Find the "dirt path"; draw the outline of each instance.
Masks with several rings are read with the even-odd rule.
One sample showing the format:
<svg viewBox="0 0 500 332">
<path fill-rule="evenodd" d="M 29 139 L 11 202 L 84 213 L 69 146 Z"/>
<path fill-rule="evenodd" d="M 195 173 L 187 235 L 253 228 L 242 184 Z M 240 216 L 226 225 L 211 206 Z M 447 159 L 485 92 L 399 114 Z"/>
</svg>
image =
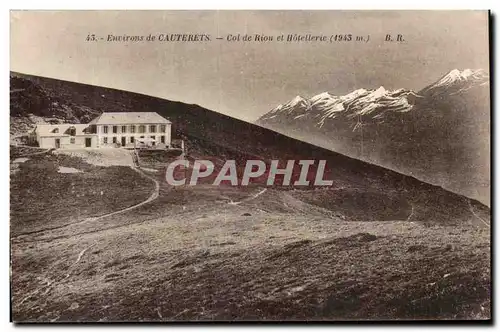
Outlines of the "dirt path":
<svg viewBox="0 0 500 332">
<path fill-rule="evenodd" d="M 482 218 L 477 214 L 475 212 L 472 205 L 470 200 L 468 198 L 468 203 L 469 209 L 473 215 L 485 225 L 489 228 L 490 228 L 490 224 Z"/>
<path fill-rule="evenodd" d="M 48 153 L 51 149 L 45 149 L 42 151 L 36 152 L 29 154 L 22 155 L 15 157 L 18 158 L 22 158 L 29 157 L 42 154 Z M 27 148 L 40 149 L 35 147 L 22 146 L 23 148 Z"/>
<path fill-rule="evenodd" d="M 135 166 L 128 166 L 132 169 L 137 172 L 142 176 L 154 182 L 155 187 L 149 197 L 145 200 L 129 207 L 125 208 L 112 212 L 96 217 L 89 217 L 77 222 L 66 224 L 60 226 L 49 228 L 28 232 L 21 233 L 11 237 L 11 239 L 22 239 L 22 237 L 57 230 L 98 220 L 126 212 L 136 209 L 157 199 L 159 196 L 160 183 L 154 178 L 146 174 Z M 24 243 L 42 241 L 50 241 L 59 238 L 57 236 L 53 238 L 41 239 L 36 239 L 16 241 L 16 243 Z"/>
<path fill-rule="evenodd" d="M 46 284 L 36 289 L 23 298 L 20 302 L 15 305 L 19 308 L 24 302 L 38 294 L 42 291 L 45 291 L 40 295 L 45 296 L 58 284 L 60 284 L 70 277 L 73 274 L 74 267 L 78 264 L 85 253 L 97 243 L 95 243 L 84 249 L 78 254 L 77 258 L 70 266 L 66 275 L 58 280 L 52 280 L 47 278 L 43 278 L 46 280 Z"/>
<path fill-rule="evenodd" d="M 139 207 L 151 202 L 155 200 L 159 197 L 159 193 L 160 185 L 158 181 L 154 178 L 146 174 L 138 168 L 136 167 L 132 167 L 130 168 L 137 172 L 142 176 L 154 182 L 155 186 L 155 187 L 149 198 L 139 203 L 129 207 L 116 211 L 106 214 L 102 215 L 98 217 L 88 218 L 84 221 L 93 221 L 101 219 L 133 210 Z"/>
<path fill-rule="evenodd" d="M 264 188 L 264 189 L 253 195 L 236 202 L 229 198 L 224 196 L 223 198 L 228 200 L 230 201 L 226 204 L 233 205 L 238 205 L 252 200 L 258 197 L 267 191 L 267 188 Z"/>
</svg>

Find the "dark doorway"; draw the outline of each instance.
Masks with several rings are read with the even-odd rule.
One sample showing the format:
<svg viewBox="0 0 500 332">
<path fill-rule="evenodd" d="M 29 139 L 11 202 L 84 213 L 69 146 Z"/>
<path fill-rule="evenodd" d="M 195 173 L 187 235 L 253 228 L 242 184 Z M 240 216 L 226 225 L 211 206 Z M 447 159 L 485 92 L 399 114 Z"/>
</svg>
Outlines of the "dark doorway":
<svg viewBox="0 0 500 332">
<path fill-rule="evenodd" d="M 92 139 L 90 138 L 85 138 L 85 147 L 91 147 L 91 143 Z"/>
<path fill-rule="evenodd" d="M 60 148 L 60 139 L 55 139 L 55 148 Z"/>
<path fill-rule="evenodd" d="M 124 146 L 126 145 L 126 137 L 121 137 L 121 145 Z"/>
</svg>

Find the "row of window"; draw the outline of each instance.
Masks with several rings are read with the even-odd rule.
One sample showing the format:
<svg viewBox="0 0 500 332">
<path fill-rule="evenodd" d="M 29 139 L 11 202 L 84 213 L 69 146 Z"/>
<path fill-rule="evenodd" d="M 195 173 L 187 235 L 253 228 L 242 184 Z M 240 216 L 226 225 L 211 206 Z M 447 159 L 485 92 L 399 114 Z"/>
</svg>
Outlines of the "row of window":
<svg viewBox="0 0 500 332">
<path fill-rule="evenodd" d="M 90 126 L 84 129 L 83 132 L 83 133 L 88 134 L 95 134 L 96 132 L 96 126 L 94 125 L 90 125 Z M 65 133 L 70 135 L 71 136 L 76 136 L 76 129 L 74 126 L 70 126 L 65 132 Z M 59 128 L 55 128 L 51 130 L 51 133 L 60 133 Z"/>
<path fill-rule="evenodd" d="M 125 138 L 125 143 L 132 143 L 132 145 L 135 141 L 135 137 L 134 136 L 130 136 L 128 140 L 127 139 L 124 135 L 121 139 Z M 118 139 L 115 135 L 113 138 L 112 136 L 112 143 L 116 144 L 117 142 L 118 144 Z M 103 144 L 109 144 L 108 137 L 103 137 Z M 164 144 L 165 142 L 165 136 L 160 136 L 160 142 Z M 156 136 L 152 135 L 154 136 L 150 136 L 150 138 L 155 139 L 156 139 Z M 144 138 L 144 136 L 141 136 L 141 138 Z M 120 143 L 122 142 L 121 140 Z"/>
<path fill-rule="evenodd" d="M 108 133 L 109 127 L 111 127 L 112 133 L 118 133 L 118 132 L 120 128 L 120 133 L 127 133 L 127 127 L 129 127 L 124 125 L 122 126 L 103 126 L 103 133 L 106 134 Z M 132 133 L 136 133 L 136 128 L 138 131 L 138 133 L 146 133 L 146 125 L 131 125 L 129 129 L 131 134 Z M 149 133 L 156 133 L 157 131 L 157 125 L 149 125 Z M 160 125 L 159 128 L 159 132 L 161 133 L 165 133 L 166 131 L 166 125 Z"/>
<path fill-rule="evenodd" d="M 128 141 L 131 143 L 134 143 L 135 141 L 135 137 L 133 136 L 131 136 Z M 165 142 L 165 136 L 160 136 L 160 142 L 164 144 Z M 106 144 L 108 144 L 108 137 L 104 137 L 103 139 L 103 143 Z M 70 144 L 75 144 L 75 138 L 71 137 L 73 138 L 70 138 Z M 117 143 L 117 137 L 112 137 L 112 143 Z M 156 137 L 154 136 L 149 136 L 153 139 L 156 139 Z M 126 141 L 127 141 L 126 137 L 125 140 Z M 145 137 L 140 137 L 143 138 Z"/>
</svg>

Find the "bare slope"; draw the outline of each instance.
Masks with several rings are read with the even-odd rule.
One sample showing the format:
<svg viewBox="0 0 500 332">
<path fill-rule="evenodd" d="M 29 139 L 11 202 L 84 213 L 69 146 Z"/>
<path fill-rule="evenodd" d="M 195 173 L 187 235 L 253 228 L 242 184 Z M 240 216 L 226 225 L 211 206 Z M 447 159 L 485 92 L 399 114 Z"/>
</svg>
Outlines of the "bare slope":
<svg viewBox="0 0 500 332">
<path fill-rule="evenodd" d="M 23 242 L 15 242 L 12 249 L 13 269 L 13 313 L 15 321 L 147 321 L 237 319 L 292 320 L 303 319 L 487 319 L 490 315 L 489 229 L 473 225 L 437 226 L 403 220 L 381 221 L 353 221 L 340 212 L 334 212 L 302 201 L 281 190 L 269 189 L 254 199 L 260 188 L 215 188 L 211 186 L 188 187 L 169 190 L 163 185 L 158 200 L 129 213 L 23 238 Z"/>
<path fill-rule="evenodd" d="M 326 148 L 407 174 L 489 204 L 490 178 L 490 157 L 489 134 L 490 130 L 489 77 L 483 70 L 453 70 L 418 92 L 401 89 L 390 91 L 382 87 L 374 89 L 359 89 L 341 97 L 325 92 L 309 98 L 295 97 L 289 102 L 278 106 L 260 118 L 257 123 L 266 127 Z"/>
<path fill-rule="evenodd" d="M 78 106 L 104 110 L 156 111 L 173 120 L 176 136 L 186 139 L 189 159 L 204 156 L 242 161 L 249 159 L 327 159 L 329 176 L 335 185 L 327 189 L 264 187 L 259 183 L 246 187 L 215 186 L 170 187 L 163 181 L 162 160 L 148 159 L 149 176 L 156 177 L 160 184 L 158 199 L 133 210 L 99 219 L 86 218 L 108 212 L 107 207 L 120 208 L 129 200 L 144 200 L 153 184 L 133 176 L 113 177 L 120 172 L 107 173 L 98 166 L 91 166 L 74 157 L 69 163 L 59 155 L 46 158 L 43 154 L 32 157 L 23 167 L 37 167 L 38 177 L 48 178 L 50 183 L 68 184 L 66 176 L 89 177 L 89 181 L 78 180 L 79 192 L 87 194 L 103 186 L 115 191 L 104 205 L 86 205 L 93 199 L 65 197 L 68 206 L 78 206 L 90 214 L 69 212 L 63 201 L 48 195 L 36 195 L 36 204 L 50 207 L 53 216 L 75 216 L 74 223 L 50 230 L 50 218 L 33 218 L 44 210 L 23 210 L 33 199 L 18 185 L 11 187 L 13 205 L 19 213 L 11 217 L 11 230 L 27 227 L 39 232 L 20 236 L 12 234 L 12 313 L 14 321 L 83 321 L 258 319 L 346 319 L 473 318 L 486 319 L 490 318 L 489 209 L 480 203 L 383 168 L 359 161 L 199 107 L 126 92 L 43 78 L 23 76 L 46 93 Z M 75 167 L 84 173 L 64 174 L 54 172 L 57 166 Z M 30 177 L 32 192 L 40 192 L 46 183 Z M 57 185 L 53 193 L 65 192 Z M 100 181 L 91 180 L 98 173 Z M 13 149 L 13 158 L 20 155 Z"/>
</svg>

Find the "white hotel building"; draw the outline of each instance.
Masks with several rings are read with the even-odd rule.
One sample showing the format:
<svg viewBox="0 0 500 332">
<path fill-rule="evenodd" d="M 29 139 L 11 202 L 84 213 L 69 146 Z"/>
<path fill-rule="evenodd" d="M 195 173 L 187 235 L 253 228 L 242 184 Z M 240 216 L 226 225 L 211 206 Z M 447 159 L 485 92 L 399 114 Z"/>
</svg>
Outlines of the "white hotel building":
<svg viewBox="0 0 500 332">
<path fill-rule="evenodd" d="M 33 133 L 34 138 L 42 148 L 80 148 L 119 147 L 132 148 L 139 145 L 147 145 L 168 148 L 171 146 L 171 122 L 155 112 L 119 112 L 107 113 L 105 112 L 88 124 L 61 124 L 49 125 L 45 124 L 37 125 Z"/>
</svg>

